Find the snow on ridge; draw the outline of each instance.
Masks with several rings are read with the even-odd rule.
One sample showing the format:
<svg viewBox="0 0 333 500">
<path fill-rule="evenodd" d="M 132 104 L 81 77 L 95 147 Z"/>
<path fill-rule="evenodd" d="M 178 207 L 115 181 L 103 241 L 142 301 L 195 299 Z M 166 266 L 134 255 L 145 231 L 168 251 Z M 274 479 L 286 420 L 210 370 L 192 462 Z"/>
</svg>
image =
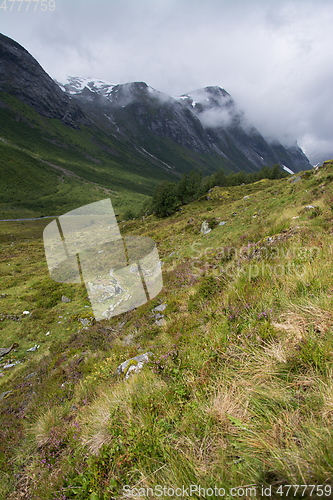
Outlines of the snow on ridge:
<svg viewBox="0 0 333 500">
<path fill-rule="evenodd" d="M 68 93 L 72 94 L 81 93 L 86 86 L 90 90 L 95 92 L 99 92 L 103 93 L 110 92 L 115 85 L 109 83 L 99 79 L 91 77 L 77 77 L 68 76 L 66 83 L 62 84 L 65 89 L 66 89 Z"/>
</svg>

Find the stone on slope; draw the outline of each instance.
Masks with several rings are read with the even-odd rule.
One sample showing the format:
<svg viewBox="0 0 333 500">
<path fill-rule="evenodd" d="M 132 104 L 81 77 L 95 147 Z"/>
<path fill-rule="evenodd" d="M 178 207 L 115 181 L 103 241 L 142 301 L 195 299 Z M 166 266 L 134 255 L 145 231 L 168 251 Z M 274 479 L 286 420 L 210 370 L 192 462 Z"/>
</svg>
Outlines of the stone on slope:
<svg viewBox="0 0 333 500">
<path fill-rule="evenodd" d="M 210 231 L 211 233 L 211 229 L 206 221 L 205 220 L 202 224 L 200 231 L 203 235 L 205 235 L 209 233 Z"/>
<path fill-rule="evenodd" d="M 116 374 L 119 375 L 124 374 L 126 381 L 129 377 L 130 373 L 135 372 L 133 373 L 137 373 L 140 372 L 145 363 L 149 362 L 149 356 L 153 356 L 153 353 L 149 352 L 142 354 L 128 360 L 127 360 L 120 365 L 118 367 L 116 370 Z"/>
<path fill-rule="evenodd" d="M 20 346 L 18 345 L 20 344 L 14 343 L 8 348 L 0 348 L 0 357 L 4 356 L 10 352 L 11 350 L 16 348 Z"/>
</svg>

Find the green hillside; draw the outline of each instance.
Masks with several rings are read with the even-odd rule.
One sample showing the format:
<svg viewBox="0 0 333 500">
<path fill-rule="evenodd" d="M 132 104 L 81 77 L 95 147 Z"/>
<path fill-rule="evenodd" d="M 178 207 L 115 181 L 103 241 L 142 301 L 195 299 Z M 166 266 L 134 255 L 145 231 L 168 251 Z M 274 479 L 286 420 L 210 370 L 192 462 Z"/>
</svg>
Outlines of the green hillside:
<svg viewBox="0 0 333 500">
<path fill-rule="evenodd" d="M 59 120 L 43 118 L 31 108 L 6 93 L 0 93 L 0 173 L 1 177 L 0 194 L 0 219 L 47 215 L 59 215 L 78 206 L 111 196 L 113 205 L 117 211 L 123 212 L 127 209 L 137 210 L 145 199 L 152 194 L 156 184 L 162 180 L 177 180 L 180 174 L 169 172 L 166 167 L 156 166 L 153 160 L 148 160 L 130 144 L 105 134 L 102 130 L 81 126 L 80 130 L 62 125 Z"/>
<path fill-rule="evenodd" d="M 0 219 L 7 219 L 59 215 L 75 208 L 107 197 L 111 197 L 114 208 L 122 216 L 128 211 L 134 214 L 138 213 L 143 202 L 152 195 L 157 184 L 163 180 L 178 181 L 182 173 L 197 169 L 208 175 L 222 167 L 227 174 L 230 170 L 228 165 L 212 155 L 207 155 L 203 158 L 165 138 L 157 138 L 151 143 L 149 137 L 143 145 L 158 155 L 161 150 L 166 161 L 170 163 L 171 167 L 136 146 L 134 141 L 112 133 L 105 125 L 82 126 L 78 129 L 63 125 L 59 120 L 42 117 L 30 107 L 5 92 L 0 92 Z"/>
<path fill-rule="evenodd" d="M 137 309 L 103 321 L 94 321 L 85 286 L 56 283 L 50 279 L 44 253 L 42 233 L 49 221 L 0 222 L 0 348 L 13 348 L 0 361 L 0 499 L 81 499 L 98 500 L 125 498 L 129 487 L 135 499 L 151 488 L 150 498 L 170 498 L 158 489 L 201 486 L 211 498 L 228 497 L 239 498 L 332 498 L 333 478 L 333 329 L 333 235 L 333 159 L 317 169 L 278 180 L 264 179 L 252 184 L 214 188 L 209 196 L 184 206 L 170 217 L 159 219 L 153 215 L 141 220 L 133 220 L 119 224 L 122 235 L 145 235 L 155 239 L 162 263 L 163 290 L 157 297 Z M 63 199 L 68 211 L 70 185 L 80 204 L 89 197 L 89 185 L 76 178 L 64 176 L 64 183 L 56 183 L 60 174 L 42 163 L 29 153 L 2 144 L 7 166 L 11 153 L 17 176 L 23 161 L 34 174 L 38 185 L 27 180 L 27 188 L 58 210 Z M 140 372 L 129 376 L 128 380 L 114 372 L 126 360 L 149 351 L 153 356 Z M 91 182 L 92 165 L 88 160 L 79 167 L 68 147 L 61 165 Z M 23 135 L 19 145 L 8 132 L 7 139 L 37 155 L 47 143 L 39 139 L 38 148 L 30 148 Z M 54 162 L 59 148 L 50 143 L 47 161 Z M 156 322 L 155 306 L 166 304 L 161 323 Z M 102 166 L 95 164 L 102 187 L 111 188 L 104 180 Z M 205 221 L 212 230 L 203 236 L 200 229 Z M 46 185 L 56 193 L 48 199 Z M 101 194 L 94 185 L 91 192 L 97 197 Z M 196 490 L 190 497 L 202 498 Z M 37 125 L 33 132 L 43 135 Z M 298 488 L 287 485 L 313 485 Z M 78 138 L 73 130 L 71 140 Z M 71 300 L 63 303 L 63 295 Z"/>
</svg>

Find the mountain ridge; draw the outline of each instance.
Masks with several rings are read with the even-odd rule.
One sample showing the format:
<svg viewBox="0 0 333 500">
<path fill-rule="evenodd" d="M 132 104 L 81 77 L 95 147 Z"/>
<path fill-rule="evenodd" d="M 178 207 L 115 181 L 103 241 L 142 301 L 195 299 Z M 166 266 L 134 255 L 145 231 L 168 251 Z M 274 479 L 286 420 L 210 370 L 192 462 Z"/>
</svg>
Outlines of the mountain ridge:
<svg viewBox="0 0 333 500">
<path fill-rule="evenodd" d="M 312 168 L 309 161 L 297 143 L 291 147 L 285 147 L 277 141 L 268 143 L 259 132 L 248 120 L 227 91 L 219 86 L 210 86 L 174 97 L 158 91 L 144 82 L 134 82 L 113 85 L 99 80 L 72 76 L 62 83 L 56 82 L 89 114 L 89 103 L 102 110 L 104 115 L 108 116 L 111 122 L 126 134 L 133 132 L 141 140 L 146 139 L 137 130 L 138 126 L 143 125 L 155 136 L 167 137 L 196 153 L 218 155 L 234 171 L 244 170 L 254 172 L 262 167 L 266 163 L 271 166 L 277 162 L 295 171 Z M 124 123 L 124 111 L 119 108 L 126 108 L 135 123 L 130 126 Z M 160 108 L 155 110 L 155 121 L 151 115 L 154 107 Z M 148 120 L 142 120 L 146 113 Z M 166 119 L 169 114 L 169 123 Z"/>
</svg>

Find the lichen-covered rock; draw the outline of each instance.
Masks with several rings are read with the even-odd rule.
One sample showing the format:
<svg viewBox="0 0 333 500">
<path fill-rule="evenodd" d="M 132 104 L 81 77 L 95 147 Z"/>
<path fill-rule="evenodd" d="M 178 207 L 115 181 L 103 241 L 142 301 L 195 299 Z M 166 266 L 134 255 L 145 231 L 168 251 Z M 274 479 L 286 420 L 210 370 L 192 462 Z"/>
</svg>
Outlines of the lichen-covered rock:
<svg viewBox="0 0 333 500">
<path fill-rule="evenodd" d="M 130 373 L 135 372 L 133 373 L 137 373 L 140 372 L 145 363 L 149 362 L 149 356 L 150 356 L 154 355 L 152 354 L 154 353 L 148 352 L 147 353 L 139 355 L 124 362 L 121 365 L 120 364 L 116 370 L 116 374 L 119 375 L 124 374 L 126 381 L 129 377 Z"/>
<path fill-rule="evenodd" d="M 168 304 L 163 303 L 165 304 L 162 304 L 158 306 L 156 306 L 153 310 L 153 311 L 162 312 L 166 309 L 167 305 Z"/>
<path fill-rule="evenodd" d="M 12 393 L 12 391 L 4 391 L 6 392 L 2 392 L 0 395 L 0 402 L 3 398 L 4 400 L 7 396 L 8 398 L 8 395 Z"/>
<path fill-rule="evenodd" d="M 209 233 L 211 230 L 211 229 L 206 221 L 205 220 L 202 224 L 202 225 L 200 230 L 201 234 L 205 235 Z"/>
</svg>

